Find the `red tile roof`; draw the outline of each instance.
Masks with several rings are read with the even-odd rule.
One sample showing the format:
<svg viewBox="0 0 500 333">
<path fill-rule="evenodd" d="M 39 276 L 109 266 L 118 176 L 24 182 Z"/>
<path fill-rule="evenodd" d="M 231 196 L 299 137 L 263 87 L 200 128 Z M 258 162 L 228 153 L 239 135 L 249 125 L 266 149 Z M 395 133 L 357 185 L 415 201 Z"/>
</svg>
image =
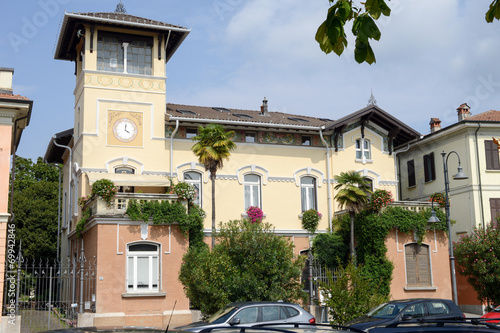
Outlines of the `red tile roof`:
<svg viewBox="0 0 500 333">
<path fill-rule="evenodd" d="M 483 121 L 500 122 L 500 111 L 492 110 L 475 115 L 469 117 L 464 120 L 468 121 Z"/>
<path fill-rule="evenodd" d="M 7 99 L 24 100 L 29 100 L 29 98 L 19 95 L 15 95 L 3 93 L 0 93 L 0 99 Z"/>
</svg>

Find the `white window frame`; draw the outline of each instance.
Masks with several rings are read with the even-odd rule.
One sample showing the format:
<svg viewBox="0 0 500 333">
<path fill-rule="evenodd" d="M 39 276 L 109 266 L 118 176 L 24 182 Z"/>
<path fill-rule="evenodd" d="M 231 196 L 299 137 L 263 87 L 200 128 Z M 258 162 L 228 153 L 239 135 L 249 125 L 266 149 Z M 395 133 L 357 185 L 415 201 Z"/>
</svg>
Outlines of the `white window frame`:
<svg viewBox="0 0 500 333">
<path fill-rule="evenodd" d="M 303 176 L 300 180 L 301 205 L 302 212 L 307 211 L 305 210 L 313 209 L 317 210 L 317 195 L 316 178 L 309 176 Z M 307 179 L 312 179 L 312 184 L 302 182 Z"/>
<path fill-rule="evenodd" d="M 197 191 L 197 196 L 194 202 L 194 204 L 196 204 L 202 207 L 202 190 L 203 192 L 202 186 L 202 182 L 203 176 L 200 172 L 191 170 L 189 171 L 184 172 L 183 177 L 185 182 L 194 186 Z M 200 178 L 198 179 L 187 179 L 188 174 L 195 174 Z"/>
<path fill-rule="evenodd" d="M 356 159 L 357 161 L 361 161 L 366 164 L 366 161 L 371 161 L 371 145 L 372 147 L 370 140 L 369 140 L 365 138 L 359 138 L 361 139 L 356 139 L 355 143 L 356 153 Z"/>
<path fill-rule="evenodd" d="M 258 207 L 262 209 L 261 188 L 262 179 L 260 175 L 252 173 L 244 175 L 244 199 L 245 211 L 247 211 L 250 206 Z M 258 181 L 251 181 L 246 178 L 249 176 L 253 176 L 257 177 Z M 256 197 L 258 202 L 254 202 Z M 248 192 L 248 197 L 247 195 Z"/>
<path fill-rule="evenodd" d="M 146 293 L 157 292 L 160 290 L 161 278 L 161 244 L 150 242 L 136 242 L 134 243 L 127 244 L 126 269 L 126 291 L 132 293 Z M 148 257 L 149 280 L 147 283 L 147 288 L 142 288 L 138 287 L 138 269 L 137 262 L 139 257 Z M 131 251 L 130 248 L 135 245 L 149 245 L 156 246 L 156 251 Z M 157 279 L 154 282 L 154 276 L 153 272 L 154 264 L 153 258 L 156 258 Z M 133 281 L 129 284 L 129 272 L 132 270 Z M 130 267 L 130 260 L 131 258 L 133 267 Z"/>
</svg>

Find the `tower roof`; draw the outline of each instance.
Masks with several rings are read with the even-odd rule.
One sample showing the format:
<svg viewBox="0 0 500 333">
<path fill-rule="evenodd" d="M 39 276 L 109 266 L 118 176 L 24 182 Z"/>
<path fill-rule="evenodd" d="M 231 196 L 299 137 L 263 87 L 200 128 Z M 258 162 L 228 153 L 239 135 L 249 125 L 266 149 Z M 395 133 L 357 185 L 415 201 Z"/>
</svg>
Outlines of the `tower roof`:
<svg viewBox="0 0 500 333">
<path fill-rule="evenodd" d="M 92 24 L 115 27 L 122 27 L 131 28 L 144 31 L 151 31 L 165 34 L 168 41 L 166 52 L 166 60 L 167 62 L 189 33 L 191 30 L 184 27 L 163 22 L 144 18 L 123 13 L 97 12 L 95 13 L 65 13 L 61 27 L 54 58 L 62 60 L 68 60 L 72 61 L 76 58 L 75 47 L 79 40 L 77 36 L 79 30 L 83 28 L 85 24 Z"/>
</svg>

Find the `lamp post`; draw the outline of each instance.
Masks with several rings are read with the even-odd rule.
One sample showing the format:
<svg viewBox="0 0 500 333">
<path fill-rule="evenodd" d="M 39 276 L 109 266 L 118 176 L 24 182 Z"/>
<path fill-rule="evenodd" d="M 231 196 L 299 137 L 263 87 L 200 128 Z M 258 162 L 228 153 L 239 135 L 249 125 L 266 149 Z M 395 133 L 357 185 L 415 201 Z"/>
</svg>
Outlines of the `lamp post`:
<svg viewBox="0 0 500 333">
<path fill-rule="evenodd" d="M 453 153 L 457 156 L 458 160 L 458 169 L 457 174 L 452 178 L 455 180 L 461 180 L 468 179 L 468 177 L 463 171 L 461 166 L 460 157 L 456 151 L 452 151 L 447 154 L 443 150 L 441 154 L 443 161 L 444 178 L 445 186 L 445 207 L 447 228 L 448 230 L 449 248 L 450 264 L 452 284 L 452 289 L 453 299 L 454 303 L 458 305 L 457 290 L 456 282 L 455 263 L 455 258 L 453 252 L 453 247 L 451 237 L 450 208 L 449 197 L 449 190 L 448 167 L 448 157 Z M 432 206 L 431 216 L 428 221 L 430 223 L 436 222 L 440 222 L 436 216 L 433 207 L 433 201 L 431 196 Z"/>
</svg>

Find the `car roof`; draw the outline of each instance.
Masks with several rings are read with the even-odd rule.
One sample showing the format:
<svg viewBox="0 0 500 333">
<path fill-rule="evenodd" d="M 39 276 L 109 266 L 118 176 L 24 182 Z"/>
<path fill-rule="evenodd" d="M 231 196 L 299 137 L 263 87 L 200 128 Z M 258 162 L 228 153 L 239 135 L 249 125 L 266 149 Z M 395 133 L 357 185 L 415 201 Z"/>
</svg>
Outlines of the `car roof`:
<svg viewBox="0 0 500 333">
<path fill-rule="evenodd" d="M 235 302 L 228 304 L 228 306 L 239 307 L 253 305 L 285 305 L 298 306 L 298 304 L 286 302 L 278 301 L 247 301 L 245 302 Z"/>
<path fill-rule="evenodd" d="M 451 301 L 446 299 L 430 298 L 413 298 L 409 299 L 393 300 L 386 302 L 390 304 L 393 303 L 405 303 L 410 304 L 425 301 L 440 301 L 447 302 Z"/>
</svg>

